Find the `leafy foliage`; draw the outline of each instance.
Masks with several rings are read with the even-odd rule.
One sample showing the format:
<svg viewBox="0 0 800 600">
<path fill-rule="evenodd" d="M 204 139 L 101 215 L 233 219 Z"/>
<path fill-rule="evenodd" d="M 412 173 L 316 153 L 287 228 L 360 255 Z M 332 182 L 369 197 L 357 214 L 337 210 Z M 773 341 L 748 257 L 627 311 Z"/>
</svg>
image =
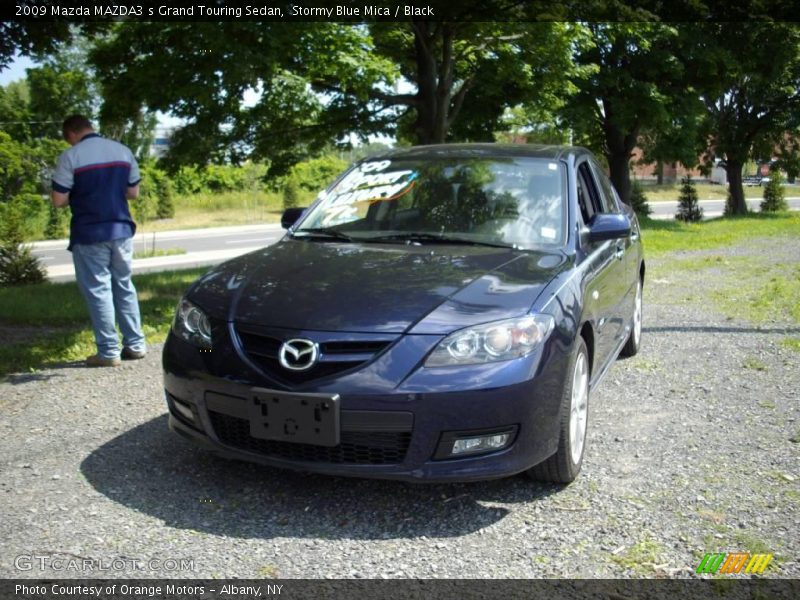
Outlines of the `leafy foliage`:
<svg viewBox="0 0 800 600">
<path fill-rule="evenodd" d="M 683 63 L 676 56 L 681 40 L 677 28 L 666 23 L 644 20 L 656 18 L 645 13 L 625 21 L 609 22 L 593 22 L 576 26 L 575 60 L 578 67 L 571 80 L 577 91 L 566 102 L 561 114 L 575 129 L 580 142 L 605 155 L 608 161 L 611 180 L 624 202 L 630 202 L 630 185 L 629 164 L 631 153 L 645 132 L 667 131 L 674 127 L 675 115 L 688 110 L 687 102 L 692 96 L 689 92 Z M 671 153 L 659 152 L 655 159 Z"/>
<path fill-rule="evenodd" d="M 143 223 L 153 218 L 162 219 L 174 218 L 175 210 L 173 199 L 173 184 L 166 172 L 156 167 L 153 162 L 146 162 L 141 167 L 140 197 L 129 202 L 136 222 Z"/>
<path fill-rule="evenodd" d="M 765 187 L 764 191 L 763 200 L 760 205 L 761 212 L 775 212 L 788 210 L 788 205 L 785 196 L 785 191 L 783 187 L 783 177 L 778 169 L 770 171 L 770 180 Z"/>
<path fill-rule="evenodd" d="M 309 194 L 318 192 L 326 188 L 334 179 L 340 173 L 346 168 L 347 162 L 332 154 L 328 154 L 321 157 L 301 162 L 293 166 L 287 175 L 279 180 L 279 185 L 282 189 L 283 205 L 284 209 L 299 206 Z"/>
<path fill-rule="evenodd" d="M 174 134 L 167 160 L 173 169 L 190 162 L 199 165 L 229 161 L 236 163 L 247 157 L 267 160 L 272 174 L 285 174 L 294 163 L 321 154 L 331 142 L 347 147 L 353 134 L 362 140 L 381 133 L 422 144 L 461 139 L 492 139 L 494 130 L 502 127 L 503 110 L 524 101 L 531 106 L 555 102 L 563 88 L 563 76 L 571 69 L 569 28 L 560 23 L 531 23 L 524 20 L 497 22 L 379 22 L 363 25 L 324 22 L 128 23 L 115 29 L 114 35 L 100 42 L 92 55 L 105 89 L 106 104 L 127 107 L 130 113 L 143 105 L 155 110 L 170 111 L 189 122 Z M 535 11 L 527 5 L 516 10 Z M 409 90 L 396 87 L 402 82 Z"/>
<path fill-rule="evenodd" d="M 692 178 L 688 175 L 682 179 L 682 185 L 679 200 L 678 210 L 675 216 L 676 219 L 686 222 L 697 222 L 702 220 L 703 211 L 699 204 L 697 191 Z"/>
<path fill-rule="evenodd" d="M 43 234 L 46 239 L 60 239 L 66 237 L 68 232 L 67 223 L 68 219 L 66 218 L 69 211 L 62 208 L 56 208 L 51 203 L 48 207 L 48 217 Z"/>
</svg>

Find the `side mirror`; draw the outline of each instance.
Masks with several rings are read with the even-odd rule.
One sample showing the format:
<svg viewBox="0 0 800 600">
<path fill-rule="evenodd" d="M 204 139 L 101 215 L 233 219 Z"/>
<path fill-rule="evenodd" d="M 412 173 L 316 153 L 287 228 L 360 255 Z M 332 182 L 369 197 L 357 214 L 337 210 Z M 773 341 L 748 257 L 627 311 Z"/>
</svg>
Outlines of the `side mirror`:
<svg viewBox="0 0 800 600">
<path fill-rule="evenodd" d="M 627 215 L 623 214 L 617 214 L 601 213 L 594 216 L 590 222 L 589 231 L 589 236 L 590 242 L 595 242 L 623 238 L 630 236 L 632 227 L 631 222 Z"/>
<path fill-rule="evenodd" d="M 284 229 L 288 229 L 294 225 L 301 217 L 306 209 L 306 207 L 297 207 L 295 208 L 289 208 L 284 211 L 281 217 L 281 225 Z"/>
</svg>

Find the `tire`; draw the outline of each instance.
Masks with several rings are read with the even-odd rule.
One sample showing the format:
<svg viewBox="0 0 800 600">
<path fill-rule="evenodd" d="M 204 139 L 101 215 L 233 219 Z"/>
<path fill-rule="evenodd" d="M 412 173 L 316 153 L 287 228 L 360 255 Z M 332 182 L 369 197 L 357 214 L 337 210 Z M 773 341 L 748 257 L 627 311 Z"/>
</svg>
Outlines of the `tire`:
<svg viewBox="0 0 800 600">
<path fill-rule="evenodd" d="M 558 449 L 556 453 L 543 462 L 531 468 L 527 473 L 536 480 L 557 483 L 571 483 L 580 472 L 585 451 L 589 409 L 589 383 L 590 375 L 589 356 L 586 344 L 582 337 L 578 337 L 566 372 L 570 374 L 565 384 L 561 402 L 560 433 Z"/>
<path fill-rule="evenodd" d="M 639 352 L 641 341 L 643 306 L 642 300 L 643 284 L 640 277 L 637 284 L 637 288 L 631 331 L 627 340 L 620 352 L 620 357 L 631 357 L 635 355 Z"/>
</svg>

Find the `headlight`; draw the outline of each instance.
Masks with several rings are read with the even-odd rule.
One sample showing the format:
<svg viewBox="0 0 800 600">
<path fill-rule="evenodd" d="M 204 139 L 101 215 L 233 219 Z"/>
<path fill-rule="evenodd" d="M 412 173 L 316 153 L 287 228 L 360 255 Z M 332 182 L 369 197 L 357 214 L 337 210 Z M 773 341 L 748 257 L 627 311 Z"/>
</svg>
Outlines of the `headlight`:
<svg viewBox="0 0 800 600">
<path fill-rule="evenodd" d="M 449 335 L 441 341 L 425 362 L 425 367 L 436 367 L 454 365 L 465 365 L 507 360 L 524 356 L 532 352 L 543 342 L 554 327 L 554 320 L 550 315 L 535 314 L 520 318 L 494 322 L 457 331 Z"/>
<path fill-rule="evenodd" d="M 210 321 L 203 311 L 186 299 L 182 299 L 178 305 L 173 323 L 172 330 L 175 334 L 191 344 L 204 349 L 211 349 L 212 345 Z"/>
</svg>

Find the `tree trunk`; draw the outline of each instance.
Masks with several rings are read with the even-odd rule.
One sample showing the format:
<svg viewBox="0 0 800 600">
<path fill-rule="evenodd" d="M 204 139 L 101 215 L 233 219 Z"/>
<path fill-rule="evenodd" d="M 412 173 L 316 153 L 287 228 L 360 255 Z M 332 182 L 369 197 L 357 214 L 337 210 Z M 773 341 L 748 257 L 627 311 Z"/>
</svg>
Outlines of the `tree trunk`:
<svg viewBox="0 0 800 600">
<path fill-rule="evenodd" d="M 743 161 L 735 159 L 731 160 L 726 157 L 726 173 L 728 181 L 730 200 L 727 206 L 727 211 L 733 215 L 742 215 L 747 214 L 748 208 L 745 199 L 742 180 L 742 175 Z"/>
<path fill-rule="evenodd" d="M 664 177 L 664 166 L 663 162 L 659 161 L 658 160 L 655 173 L 657 178 L 657 185 L 663 185 Z"/>
<path fill-rule="evenodd" d="M 449 119 L 454 75 L 453 32 L 449 24 L 414 20 L 412 24 L 415 40 L 415 58 L 417 65 L 417 94 L 415 132 L 418 144 L 433 144 L 444 143 L 449 129 Z M 441 51 L 441 57 L 437 57 L 437 49 Z"/>
<path fill-rule="evenodd" d="M 606 156 L 609 166 L 609 176 L 621 199 L 625 204 L 630 204 L 631 186 L 629 165 L 632 152 L 638 139 L 638 125 L 632 127 L 628 132 L 623 132 L 615 122 L 614 117 L 615 112 L 613 102 L 604 99 L 605 118 L 603 124 L 603 129 L 605 134 Z"/>
<path fill-rule="evenodd" d="M 610 179 L 623 202 L 630 204 L 631 185 L 629 164 L 630 156 L 630 151 L 619 152 L 610 153 L 607 157 L 609 165 Z"/>
</svg>

